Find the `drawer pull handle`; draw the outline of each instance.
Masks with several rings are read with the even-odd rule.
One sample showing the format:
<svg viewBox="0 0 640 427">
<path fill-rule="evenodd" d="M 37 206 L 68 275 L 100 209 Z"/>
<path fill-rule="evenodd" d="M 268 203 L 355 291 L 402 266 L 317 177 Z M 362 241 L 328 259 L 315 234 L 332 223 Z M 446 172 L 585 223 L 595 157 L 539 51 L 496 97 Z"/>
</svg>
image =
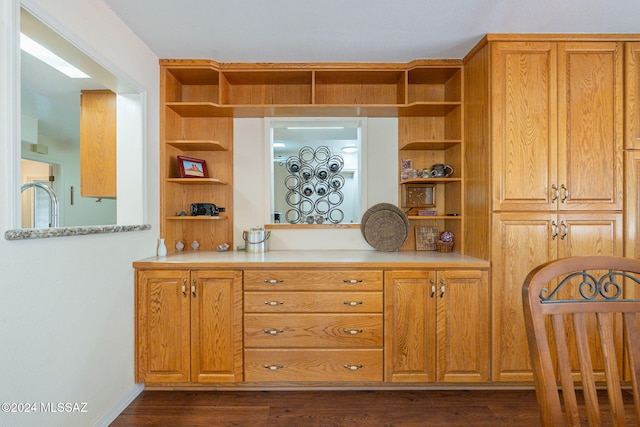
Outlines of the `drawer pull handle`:
<svg viewBox="0 0 640 427">
<path fill-rule="evenodd" d="M 361 301 L 344 301 L 343 303 L 344 305 L 355 306 L 363 304 L 363 302 Z"/>
<path fill-rule="evenodd" d="M 346 283 L 354 284 L 363 282 L 363 280 L 361 279 L 344 279 L 343 282 Z"/>
<path fill-rule="evenodd" d="M 283 279 L 264 279 L 264 282 L 267 283 L 273 284 L 285 282 L 284 281 Z"/>
<path fill-rule="evenodd" d="M 363 368 L 363 365 L 359 364 L 360 365 L 350 365 L 344 364 L 343 367 L 349 370 L 355 371 L 360 369 Z"/>
<path fill-rule="evenodd" d="M 344 328 L 343 331 L 344 333 L 352 335 L 356 335 L 362 333 L 363 331 L 362 329 L 352 330 L 351 330 Z"/>
<path fill-rule="evenodd" d="M 263 367 L 272 371 L 277 371 L 275 370 L 283 369 L 284 367 L 284 365 L 272 365 L 264 364 Z"/>
<path fill-rule="evenodd" d="M 263 332 L 267 334 L 274 335 L 275 335 L 279 334 L 284 333 L 284 329 L 276 330 L 278 329 L 263 329 Z"/>
<path fill-rule="evenodd" d="M 282 305 L 285 303 L 282 301 L 279 302 L 275 301 L 264 301 L 264 304 L 266 305 L 273 306 Z"/>
</svg>

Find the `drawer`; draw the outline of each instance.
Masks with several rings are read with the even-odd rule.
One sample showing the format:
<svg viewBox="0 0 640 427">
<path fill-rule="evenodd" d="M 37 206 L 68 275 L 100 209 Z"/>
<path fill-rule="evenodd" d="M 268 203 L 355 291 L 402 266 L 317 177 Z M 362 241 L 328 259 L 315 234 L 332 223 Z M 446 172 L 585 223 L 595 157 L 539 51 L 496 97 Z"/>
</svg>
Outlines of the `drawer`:
<svg viewBox="0 0 640 427">
<path fill-rule="evenodd" d="M 244 270 L 244 290 L 255 290 L 259 291 L 270 290 L 321 290 L 352 291 L 383 290 L 383 271 L 334 270 L 307 270 Z"/>
<path fill-rule="evenodd" d="M 383 340 L 383 314 L 244 314 L 244 347 L 326 347 L 381 347 Z"/>
<path fill-rule="evenodd" d="M 379 382 L 383 380 L 383 349 L 357 349 L 347 350 L 325 349 L 306 349 L 302 350 L 276 349 L 271 350 L 257 349 L 246 349 L 244 363 L 245 371 L 244 382 L 300 382 L 304 381 L 325 382 L 365 382 L 374 381 Z"/>
<path fill-rule="evenodd" d="M 277 292 L 244 292 L 244 312 L 272 313 L 289 312 L 301 312 L 305 313 L 324 312 L 353 313 L 383 313 L 383 292 L 378 292 Z"/>
</svg>

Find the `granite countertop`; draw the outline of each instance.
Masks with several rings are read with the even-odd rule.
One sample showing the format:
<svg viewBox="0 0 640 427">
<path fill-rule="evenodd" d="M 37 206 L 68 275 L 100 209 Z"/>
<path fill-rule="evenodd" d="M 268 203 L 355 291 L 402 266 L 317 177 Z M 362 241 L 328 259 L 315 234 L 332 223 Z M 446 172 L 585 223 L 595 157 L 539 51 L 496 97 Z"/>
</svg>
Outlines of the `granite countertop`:
<svg viewBox="0 0 640 427">
<path fill-rule="evenodd" d="M 415 251 L 381 252 L 373 250 L 279 250 L 262 253 L 248 253 L 241 251 L 218 252 L 212 251 L 187 251 L 170 254 L 165 257 L 150 257 L 133 262 L 135 268 L 259 268 L 292 267 L 292 263 L 299 267 L 323 267 L 352 268 L 356 267 L 369 268 L 414 268 L 418 267 L 433 268 L 473 268 L 488 269 L 490 265 L 489 261 L 455 253 L 443 253 L 432 251 Z"/>
<path fill-rule="evenodd" d="M 23 240 L 47 238 L 58 237 L 66 237 L 84 235 L 118 233 L 136 231 L 142 231 L 151 229 L 151 224 L 141 224 L 139 225 L 106 225 L 84 226 L 45 228 L 36 229 L 32 228 L 26 229 L 14 229 L 5 231 L 5 240 Z"/>
</svg>

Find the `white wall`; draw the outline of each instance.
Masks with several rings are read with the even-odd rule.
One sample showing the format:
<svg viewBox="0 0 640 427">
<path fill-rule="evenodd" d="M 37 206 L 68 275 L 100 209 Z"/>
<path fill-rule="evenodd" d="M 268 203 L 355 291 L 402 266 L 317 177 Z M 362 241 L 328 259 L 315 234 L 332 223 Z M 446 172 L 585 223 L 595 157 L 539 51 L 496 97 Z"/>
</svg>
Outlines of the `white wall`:
<svg viewBox="0 0 640 427">
<path fill-rule="evenodd" d="M 234 241 L 237 247 L 244 245 L 242 231 L 255 226 L 262 226 L 268 222 L 271 209 L 269 194 L 269 153 L 267 136 L 264 119 L 234 119 Z M 367 160 L 363 170 L 363 189 L 366 193 L 366 206 L 361 207 L 363 212 L 374 204 L 384 202 L 398 204 L 398 162 L 389 161 L 398 157 L 397 118 L 367 118 L 366 141 L 363 147 L 363 154 Z M 281 229 L 272 230 L 269 245 L 270 250 L 324 249 L 328 250 L 373 249 L 365 241 L 359 228 L 351 229 L 323 229 L 306 230 L 296 229 L 287 230 Z"/>
<path fill-rule="evenodd" d="M 137 88 L 146 92 L 147 125 L 143 132 L 147 142 L 142 160 L 146 165 L 146 222 L 152 225 L 152 231 L 17 241 L 0 240 L 0 402 L 87 403 L 84 413 L 0 413 L 0 426 L 73 426 L 106 425 L 141 388 L 134 384 L 134 302 L 132 261 L 153 255 L 159 226 L 158 151 L 158 62 L 152 52 L 99 0 L 24 0 L 24 6 L 89 53 L 99 52 L 98 58 L 103 65 L 137 84 Z M 17 221 L 19 141 L 19 110 L 16 63 L 19 0 L 0 0 L 0 232 L 16 227 Z"/>
</svg>

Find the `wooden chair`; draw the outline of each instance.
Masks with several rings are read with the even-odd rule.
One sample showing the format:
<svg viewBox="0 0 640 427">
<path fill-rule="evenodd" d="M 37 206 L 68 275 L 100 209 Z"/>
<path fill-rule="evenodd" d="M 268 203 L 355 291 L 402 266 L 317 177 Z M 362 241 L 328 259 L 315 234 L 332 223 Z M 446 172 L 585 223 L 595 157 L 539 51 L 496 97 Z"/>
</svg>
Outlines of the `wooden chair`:
<svg viewBox="0 0 640 427">
<path fill-rule="evenodd" d="M 581 413 L 592 427 L 605 424 L 625 425 L 625 418 L 640 425 L 640 400 L 638 390 L 640 375 L 640 333 L 639 329 L 640 295 L 640 260 L 616 257 L 590 256 L 566 258 L 545 263 L 530 272 L 523 284 L 523 302 L 528 341 L 535 380 L 536 393 L 543 426 L 581 425 Z M 622 388 L 631 385 L 635 410 L 625 414 Z M 599 402 L 597 388 L 607 389 L 608 406 Z M 579 405 L 576 390 L 581 388 L 585 406 Z M 611 415 L 611 421 L 604 417 L 608 411 Z M 562 405 L 558 385 L 561 385 Z M 623 382 L 622 371 L 628 380 Z"/>
</svg>

